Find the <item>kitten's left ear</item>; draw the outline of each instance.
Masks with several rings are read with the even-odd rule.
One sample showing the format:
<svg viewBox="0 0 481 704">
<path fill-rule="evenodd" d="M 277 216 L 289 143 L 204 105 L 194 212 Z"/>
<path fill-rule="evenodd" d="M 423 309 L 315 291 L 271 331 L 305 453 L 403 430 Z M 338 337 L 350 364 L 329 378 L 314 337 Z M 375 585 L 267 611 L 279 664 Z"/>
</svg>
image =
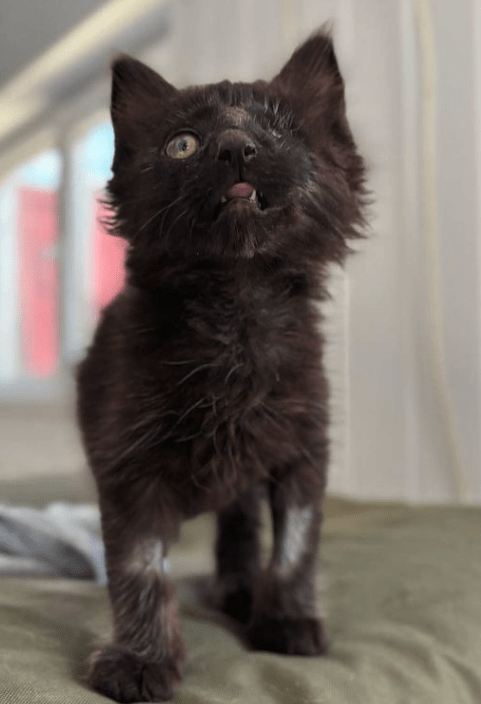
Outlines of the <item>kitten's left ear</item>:
<svg viewBox="0 0 481 704">
<path fill-rule="evenodd" d="M 278 75 L 271 81 L 271 87 L 276 93 L 280 93 L 291 105 L 299 119 L 311 130 L 332 129 L 337 121 L 345 122 L 344 84 L 337 62 L 330 33 L 324 29 L 311 37 L 297 49 Z"/>
<path fill-rule="evenodd" d="M 127 55 L 121 55 L 112 64 L 111 114 L 115 137 L 116 158 L 135 151 L 142 139 L 151 132 L 153 125 L 153 120 L 158 120 L 169 100 L 176 95 L 177 90 L 157 73 L 141 62 Z"/>
</svg>

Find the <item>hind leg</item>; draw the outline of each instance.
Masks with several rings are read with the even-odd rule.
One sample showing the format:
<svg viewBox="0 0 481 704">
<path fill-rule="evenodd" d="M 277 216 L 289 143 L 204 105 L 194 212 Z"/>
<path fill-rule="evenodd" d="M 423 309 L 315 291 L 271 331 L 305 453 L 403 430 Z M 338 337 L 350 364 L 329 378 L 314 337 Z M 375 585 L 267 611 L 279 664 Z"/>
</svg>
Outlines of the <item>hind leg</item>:
<svg viewBox="0 0 481 704">
<path fill-rule="evenodd" d="M 301 492 L 295 481 L 289 480 L 282 482 L 273 482 L 270 489 L 270 500 L 274 533 L 274 544 L 272 558 L 269 566 L 259 583 L 254 605 L 252 621 L 249 626 L 249 640 L 256 649 L 291 654 L 315 655 L 323 653 L 326 648 L 326 639 L 323 624 L 317 613 L 316 575 L 321 509 L 322 492 L 315 481 L 310 487 L 305 481 Z"/>
<path fill-rule="evenodd" d="M 239 496 L 229 507 L 219 512 L 217 518 L 217 532 L 215 548 L 216 562 L 216 571 L 214 587 L 214 597 L 217 607 L 242 623 L 248 622 L 251 614 L 255 583 L 258 577 L 260 552 L 259 541 L 259 531 L 260 489 L 256 484 Z"/>
</svg>

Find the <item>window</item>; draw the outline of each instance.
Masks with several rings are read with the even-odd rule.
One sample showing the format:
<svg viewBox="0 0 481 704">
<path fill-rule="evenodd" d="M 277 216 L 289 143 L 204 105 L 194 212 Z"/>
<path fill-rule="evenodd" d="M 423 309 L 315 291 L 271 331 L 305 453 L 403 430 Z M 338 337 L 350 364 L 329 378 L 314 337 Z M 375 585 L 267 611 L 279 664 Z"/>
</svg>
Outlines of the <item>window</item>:
<svg viewBox="0 0 481 704">
<path fill-rule="evenodd" d="M 123 266 L 125 243 L 122 239 L 106 235 L 102 221 L 109 212 L 103 202 L 103 192 L 107 181 L 110 177 L 110 168 L 113 156 L 113 132 L 110 123 L 102 123 L 91 130 L 82 138 L 75 148 L 73 162 L 75 191 L 74 196 L 78 204 L 76 211 L 80 219 L 86 248 L 88 277 L 87 304 L 91 318 L 96 319 L 100 311 L 121 288 L 123 281 Z"/>
<path fill-rule="evenodd" d="M 52 149 L 44 152 L 17 168 L 0 187 L 0 224 L 2 235 L 0 246 L 0 333 L 3 349 L 0 359 L 0 385 L 27 384 L 32 391 L 38 382 L 52 382 L 62 367 L 68 371 L 82 355 L 101 310 L 122 287 L 125 241 L 106 234 L 102 221 L 109 212 L 103 202 L 104 188 L 109 177 L 113 153 L 113 134 L 110 123 L 102 121 L 77 140 L 69 151 Z"/>
<path fill-rule="evenodd" d="M 14 172 L 0 190 L 0 219 L 2 236 L 0 248 L 0 292 L 2 304 L 0 310 L 0 324 L 3 352 L 0 358 L 0 381 L 13 381 L 20 377 L 46 378 L 55 375 L 58 362 L 58 192 L 61 163 L 59 153 L 53 149 L 43 153 L 23 165 Z"/>
</svg>

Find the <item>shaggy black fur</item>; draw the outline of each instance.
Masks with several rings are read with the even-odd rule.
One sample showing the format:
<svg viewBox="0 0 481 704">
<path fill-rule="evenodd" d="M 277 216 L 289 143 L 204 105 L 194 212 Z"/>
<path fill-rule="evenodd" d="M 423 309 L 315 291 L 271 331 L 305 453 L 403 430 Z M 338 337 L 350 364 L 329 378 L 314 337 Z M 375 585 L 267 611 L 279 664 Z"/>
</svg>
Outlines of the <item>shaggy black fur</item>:
<svg viewBox="0 0 481 704">
<path fill-rule="evenodd" d="M 302 45 L 272 82 L 224 83 L 178 90 L 140 62 L 123 56 L 114 63 L 111 113 L 115 132 L 115 156 L 108 190 L 113 213 L 110 231 L 128 240 L 126 287 L 104 311 L 92 345 L 78 372 L 78 414 L 86 451 L 98 486 L 115 628 L 114 643 L 93 655 L 90 685 L 120 702 L 167 700 L 179 682 L 184 651 L 176 623 L 176 603 L 172 587 L 162 568 L 162 559 L 175 539 L 180 521 L 207 510 L 218 512 L 216 595 L 218 606 L 245 623 L 252 646 L 278 652 L 313 655 L 323 652 L 327 641 L 317 613 L 314 577 L 328 454 L 328 391 L 322 367 L 322 339 L 318 331 L 318 303 L 325 295 L 326 265 L 343 260 L 348 250 L 347 239 L 359 236 L 362 223 L 363 167 L 346 120 L 343 83 L 329 36 L 321 32 Z M 259 568 L 258 509 L 263 490 L 268 495 L 273 515 L 274 545 L 270 566 L 262 573 Z"/>
</svg>

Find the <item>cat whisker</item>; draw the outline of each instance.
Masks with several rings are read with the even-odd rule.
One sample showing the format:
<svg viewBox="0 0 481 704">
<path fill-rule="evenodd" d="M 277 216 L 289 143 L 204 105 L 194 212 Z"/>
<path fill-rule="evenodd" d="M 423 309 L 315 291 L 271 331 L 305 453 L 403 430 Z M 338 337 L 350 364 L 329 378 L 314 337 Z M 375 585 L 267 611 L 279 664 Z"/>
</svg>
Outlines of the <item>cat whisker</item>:
<svg viewBox="0 0 481 704">
<path fill-rule="evenodd" d="M 197 488 L 207 492 L 207 493 L 211 493 L 212 489 L 209 487 L 200 483 L 197 477 L 194 472 L 194 474 L 192 474 L 190 478 L 192 482 Z"/>
<path fill-rule="evenodd" d="M 198 437 L 203 433 L 199 431 L 195 433 L 187 436 L 180 437 L 176 437 L 174 440 L 175 443 L 178 443 L 187 442 L 194 439 Z"/>
<path fill-rule="evenodd" d="M 217 363 L 206 363 L 198 366 L 194 369 L 192 370 L 186 375 L 178 382 L 176 384 L 177 387 L 181 385 L 195 374 L 204 369 L 217 367 Z"/>
<path fill-rule="evenodd" d="M 188 212 L 188 209 L 186 208 L 177 216 L 165 234 L 165 236 L 167 239 L 169 235 L 178 221 Z"/>
<path fill-rule="evenodd" d="M 180 424 L 189 414 L 203 403 L 206 399 L 207 398 L 203 397 L 189 407 L 179 418 L 176 422 L 173 427 L 174 428 Z"/>
<path fill-rule="evenodd" d="M 136 449 L 142 446 L 143 450 L 150 448 L 150 440 L 154 438 L 158 433 L 159 429 L 156 427 L 150 427 L 148 431 L 139 437 L 136 441 L 129 445 L 120 453 L 114 457 L 110 463 L 112 467 L 118 467 L 126 459 L 133 455 Z"/>
<path fill-rule="evenodd" d="M 163 212 L 163 209 L 160 210 L 156 212 L 144 222 L 142 226 L 137 230 L 137 234 L 144 230 L 149 224 Z"/>
<path fill-rule="evenodd" d="M 221 458 L 221 454 L 219 446 L 218 447 L 217 434 L 218 426 L 216 425 L 211 435 L 212 441 L 216 455 Z"/>
<path fill-rule="evenodd" d="M 157 211 L 144 222 L 137 232 L 139 233 L 143 230 L 156 218 L 166 211 L 170 210 L 171 208 L 183 198 L 183 194 L 176 199 L 172 202 Z M 165 214 L 164 217 L 165 219 Z M 161 228 L 162 230 L 162 225 Z"/>
<path fill-rule="evenodd" d="M 162 360 L 161 362 L 162 364 L 171 365 L 183 365 L 195 362 L 197 360 L 190 359 L 188 360 L 176 361 L 172 361 Z"/>
<path fill-rule="evenodd" d="M 239 369 L 244 366 L 244 362 L 240 362 L 232 368 L 230 370 L 226 376 L 225 375 L 224 383 L 227 383 L 230 377 L 234 374 L 237 369 Z"/>
<path fill-rule="evenodd" d="M 173 207 L 179 203 L 184 199 L 184 194 L 180 194 L 174 201 L 165 208 L 164 209 L 164 213 L 160 226 L 160 231 L 163 231 L 165 220 L 168 214 Z"/>
<path fill-rule="evenodd" d="M 149 425 L 157 420 L 159 416 L 158 412 L 155 411 L 140 417 L 139 422 L 135 423 L 129 427 L 129 433 L 133 433 L 138 430 L 145 426 Z"/>
</svg>

